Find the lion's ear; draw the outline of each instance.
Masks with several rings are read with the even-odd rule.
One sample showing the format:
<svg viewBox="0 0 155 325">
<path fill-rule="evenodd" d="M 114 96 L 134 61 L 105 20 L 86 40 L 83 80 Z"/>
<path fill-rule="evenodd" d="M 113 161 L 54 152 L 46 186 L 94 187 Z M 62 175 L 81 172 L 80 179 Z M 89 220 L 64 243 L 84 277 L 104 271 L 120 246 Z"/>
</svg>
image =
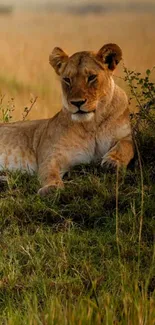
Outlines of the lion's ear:
<svg viewBox="0 0 155 325">
<path fill-rule="evenodd" d="M 113 71 L 122 58 L 122 51 L 119 46 L 115 44 L 110 43 L 105 45 L 98 51 L 97 55 L 97 59 L 103 63 L 101 64 L 105 64 L 108 65 L 108 68 Z"/>
<path fill-rule="evenodd" d="M 49 61 L 52 66 L 55 70 L 58 75 L 60 75 L 64 65 L 67 61 L 68 60 L 68 56 L 61 48 L 55 47 L 49 57 Z"/>
</svg>

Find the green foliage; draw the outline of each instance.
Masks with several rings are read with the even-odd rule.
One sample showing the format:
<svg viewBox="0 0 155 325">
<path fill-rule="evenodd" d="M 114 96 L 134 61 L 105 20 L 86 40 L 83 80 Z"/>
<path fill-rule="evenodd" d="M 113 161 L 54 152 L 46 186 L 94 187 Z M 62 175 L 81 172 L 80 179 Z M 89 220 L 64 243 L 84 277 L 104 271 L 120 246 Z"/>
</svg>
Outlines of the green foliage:
<svg viewBox="0 0 155 325">
<path fill-rule="evenodd" d="M 14 102 L 14 98 L 10 98 L 12 99 L 6 103 L 4 103 L 5 96 L 3 96 L 5 95 L 1 96 L 0 101 L 0 121 L 5 122 L 3 123 L 11 122 L 11 121 L 15 107 Z"/>
<path fill-rule="evenodd" d="M 128 70 L 127 68 L 124 68 L 125 76 L 125 80 L 128 84 L 130 89 L 131 95 L 131 96 L 130 100 L 135 102 L 137 110 L 136 111 L 132 116 L 133 125 L 136 132 L 140 129 L 146 127 L 151 127 L 155 128 L 155 84 L 151 80 L 151 75 L 154 69 L 154 67 L 152 70 L 148 69 L 147 68 L 145 76 L 142 76 L 142 74 L 138 72 Z"/>
</svg>

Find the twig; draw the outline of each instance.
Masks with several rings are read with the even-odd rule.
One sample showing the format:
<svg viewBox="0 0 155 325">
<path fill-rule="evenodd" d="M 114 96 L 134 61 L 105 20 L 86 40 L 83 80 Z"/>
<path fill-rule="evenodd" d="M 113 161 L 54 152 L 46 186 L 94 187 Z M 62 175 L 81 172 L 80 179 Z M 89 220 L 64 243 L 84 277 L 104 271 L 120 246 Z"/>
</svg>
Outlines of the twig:
<svg viewBox="0 0 155 325">
<path fill-rule="evenodd" d="M 29 108 L 27 106 L 25 109 L 23 115 L 23 121 L 24 121 L 32 109 L 38 98 L 38 96 L 36 96 L 32 102 Z"/>
<path fill-rule="evenodd" d="M 141 158 L 139 149 L 137 143 L 136 139 L 134 137 L 134 141 L 138 157 L 139 166 L 140 170 L 141 184 L 141 201 L 140 218 L 139 230 L 138 247 L 138 278 L 139 276 L 140 261 L 140 257 L 141 249 L 140 247 L 141 245 L 142 230 L 143 222 L 144 205 L 144 185 L 143 174 Z"/>
<path fill-rule="evenodd" d="M 121 254 L 120 248 L 119 233 L 119 219 L 118 208 L 119 192 L 119 166 L 117 163 L 116 174 L 116 239 L 118 255 L 119 263 L 120 267 L 120 271 L 122 283 L 122 289 L 123 287 L 123 282 L 122 271 Z"/>
<path fill-rule="evenodd" d="M 0 103 L 0 107 L 2 105 L 5 95 L 6 94 L 2 95 L 1 94 Z"/>
<path fill-rule="evenodd" d="M 124 70 L 127 76 L 127 79 L 130 85 L 131 91 L 135 98 L 140 108 L 143 109 L 143 106 L 140 101 L 138 97 L 136 91 L 135 93 L 134 87 L 131 80 L 130 81 L 130 76 L 128 71 L 126 67 L 124 65 Z"/>
<path fill-rule="evenodd" d="M 94 296 L 96 303 L 97 307 L 99 308 L 100 307 L 99 304 L 98 297 L 97 296 L 95 287 L 92 279 L 87 266 L 85 263 L 85 267 L 88 275 L 92 290 L 92 292 Z"/>
</svg>

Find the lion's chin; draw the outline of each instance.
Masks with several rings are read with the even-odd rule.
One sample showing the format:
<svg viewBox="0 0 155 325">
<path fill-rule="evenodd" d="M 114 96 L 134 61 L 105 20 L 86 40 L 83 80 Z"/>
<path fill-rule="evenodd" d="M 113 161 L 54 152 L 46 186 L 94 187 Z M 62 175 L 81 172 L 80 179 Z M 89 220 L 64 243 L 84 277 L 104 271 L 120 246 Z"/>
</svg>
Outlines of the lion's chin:
<svg viewBox="0 0 155 325">
<path fill-rule="evenodd" d="M 88 121 L 92 120 L 92 119 L 94 116 L 94 112 L 88 112 L 90 113 L 80 114 L 82 113 L 71 114 L 71 117 L 73 121 L 81 122 Z"/>
</svg>

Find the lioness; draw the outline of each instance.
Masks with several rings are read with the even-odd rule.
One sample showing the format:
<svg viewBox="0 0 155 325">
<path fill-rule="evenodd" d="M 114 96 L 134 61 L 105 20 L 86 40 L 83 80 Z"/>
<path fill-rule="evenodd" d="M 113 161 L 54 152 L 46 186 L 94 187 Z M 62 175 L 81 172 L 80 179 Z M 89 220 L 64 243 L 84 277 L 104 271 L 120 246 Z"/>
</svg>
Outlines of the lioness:
<svg viewBox="0 0 155 325">
<path fill-rule="evenodd" d="M 60 78 L 62 89 L 63 106 L 61 111 L 52 118 L 48 119 L 12 123 L 8 124 L 0 124 L 0 170 L 6 169 L 13 170 L 19 169 L 30 172 L 37 171 L 39 175 L 42 185 L 38 192 L 41 196 L 47 194 L 52 187 L 63 187 L 62 177 L 71 167 L 81 163 L 88 163 L 92 161 L 100 160 L 102 164 L 105 163 L 122 166 L 127 166 L 134 154 L 129 117 L 128 104 L 128 100 L 124 91 L 115 84 L 112 75 L 114 70 L 122 57 L 122 50 L 115 44 L 105 44 L 97 53 L 85 51 L 76 53 L 69 57 L 62 49 L 56 47 L 51 54 L 49 59 L 52 66 Z"/>
</svg>

